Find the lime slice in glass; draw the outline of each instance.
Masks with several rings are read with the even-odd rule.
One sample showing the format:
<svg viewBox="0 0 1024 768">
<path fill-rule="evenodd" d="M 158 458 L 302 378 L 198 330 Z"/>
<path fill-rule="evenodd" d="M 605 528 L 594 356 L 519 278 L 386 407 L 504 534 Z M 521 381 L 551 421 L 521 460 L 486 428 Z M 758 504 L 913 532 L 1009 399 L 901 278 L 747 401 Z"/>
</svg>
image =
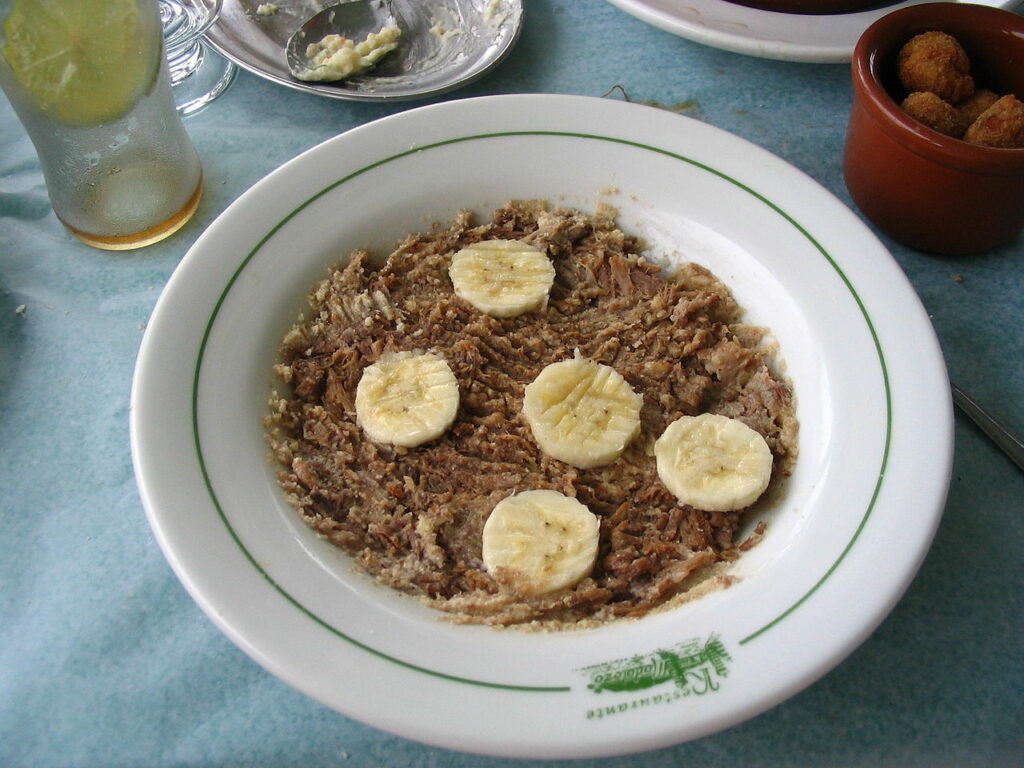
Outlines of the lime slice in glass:
<svg viewBox="0 0 1024 768">
<path fill-rule="evenodd" d="M 5 41 L 3 55 L 20 84 L 42 110 L 64 123 L 76 126 L 96 125 L 114 120 L 126 114 L 141 96 L 149 90 L 157 73 L 161 54 L 161 34 L 157 12 L 146 13 L 140 11 L 136 0 L 16 0 L 3 26 Z"/>
</svg>

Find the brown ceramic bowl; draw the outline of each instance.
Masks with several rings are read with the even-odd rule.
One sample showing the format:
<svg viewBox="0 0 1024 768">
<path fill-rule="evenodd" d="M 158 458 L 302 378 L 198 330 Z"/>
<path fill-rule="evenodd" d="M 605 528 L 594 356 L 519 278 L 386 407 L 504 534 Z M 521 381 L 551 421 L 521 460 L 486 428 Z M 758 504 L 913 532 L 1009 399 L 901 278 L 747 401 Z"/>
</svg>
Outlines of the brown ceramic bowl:
<svg viewBox="0 0 1024 768">
<path fill-rule="evenodd" d="M 937 133 L 905 114 L 898 106 L 906 94 L 898 80 L 895 63 L 899 49 L 916 33 L 939 29 L 957 38 L 968 54 L 977 87 L 1024 99 L 1024 17 L 1011 12 L 977 5 L 957 3 L 932 3 L 902 8 L 879 19 L 865 31 L 856 46 L 852 61 L 853 101 L 846 141 L 844 168 L 847 189 L 862 212 L 891 237 L 916 249 L 943 254 L 975 254 L 1012 241 L 1024 226 L 1024 148 L 1003 149 L 978 146 Z"/>
<path fill-rule="evenodd" d="M 733 3 L 762 10 L 794 14 L 813 15 L 844 14 L 894 4 L 901 0 L 729 0 Z"/>
</svg>

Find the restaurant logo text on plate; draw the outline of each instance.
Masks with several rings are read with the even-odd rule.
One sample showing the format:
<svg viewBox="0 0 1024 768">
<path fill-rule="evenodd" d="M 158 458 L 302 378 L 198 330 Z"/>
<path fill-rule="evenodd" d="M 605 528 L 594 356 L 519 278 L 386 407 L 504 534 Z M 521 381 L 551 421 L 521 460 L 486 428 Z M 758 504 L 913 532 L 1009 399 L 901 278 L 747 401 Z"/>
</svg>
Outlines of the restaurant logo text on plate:
<svg viewBox="0 0 1024 768">
<path fill-rule="evenodd" d="M 722 679 L 729 675 L 726 663 L 732 660 L 719 637 L 711 634 L 706 640 L 694 638 L 646 654 L 588 666 L 577 670 L 589 679 L 587 687 L 596 694 L 645 692 L 626 700 L 611 701 L 587 710 L 586 719 L 599 719 L 624 712 L 667 704 L 689 696 L 701 696 L 719 690 Z"/>
</svg>

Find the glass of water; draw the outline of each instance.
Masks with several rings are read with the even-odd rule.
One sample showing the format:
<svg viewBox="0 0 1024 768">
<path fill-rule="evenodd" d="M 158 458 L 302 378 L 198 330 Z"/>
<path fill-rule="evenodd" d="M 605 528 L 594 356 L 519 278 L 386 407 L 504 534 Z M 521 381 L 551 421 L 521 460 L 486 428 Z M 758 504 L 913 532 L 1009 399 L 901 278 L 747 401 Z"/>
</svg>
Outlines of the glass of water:
<svg viewBox="0 0 1024 768">
<path fill-rule="evenodd" d="M 184 127 L 172 93 L 157 0 L 0 0 L 0 84 L 36 149 L 51 204 L 58 218 L 75 237 L 94 247 L 113 250 L 133 249 L 164 239 L 184 225 L 196 210 L 203 190 L 200 159 Z"/>
</svg>

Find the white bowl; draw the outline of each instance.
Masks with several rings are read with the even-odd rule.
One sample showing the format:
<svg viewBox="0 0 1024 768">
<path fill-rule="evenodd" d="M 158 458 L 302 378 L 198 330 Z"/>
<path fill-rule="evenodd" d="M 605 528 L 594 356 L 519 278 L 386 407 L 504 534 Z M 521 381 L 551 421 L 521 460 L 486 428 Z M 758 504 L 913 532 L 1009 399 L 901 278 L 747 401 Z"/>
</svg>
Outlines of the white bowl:
<svg viewBox="0 0 1024 768">
<path fill-rule="evenodd" d="M 887 251 L 850 211 L 817 184 L 776 157 L 717 128 L 651 107 L 586 97 L 514 95 L 455 101 L 408 111 L 350 131 L 297 157 L 255 185 L 210 226 L 182 261 L 156 306 L 139 355 L 133 391 L 131 431 L 138 483 L 152 528 L 176 574 L 218 627 L 268 670 L 325 705 L 371 725 L 433 745 L 495 755 L 543 758 L 602 756 L 650 749 L 706 735 L 762 712 L 805 687 L 848 655 L 885 617 L 915 574 L 941 516 L 952 458 L 952 418 L 948 383 L 937 341 L 915 293 Z M 452 625 L 439 614 L 356 573 L 346 554 L 313 536 L 283 499 L 264 442 L 263 425 L 277 343 L 328 266 L 357 247 L 385 253 L 399 238 L 470 207 L 484 215 L 509 200 L 527 197 L 592 210 L 600 199 L 618 207 L 620 227 L 646 238 L 654 257 L 703 263 L 730 286 L 751 321 L 771 327 L 795 389 L 801 426 L 799 460 L 762 541 L 733 566 L 740 583 L 661 613 L 588 630 L 542 633 Z"/>
</svg>

